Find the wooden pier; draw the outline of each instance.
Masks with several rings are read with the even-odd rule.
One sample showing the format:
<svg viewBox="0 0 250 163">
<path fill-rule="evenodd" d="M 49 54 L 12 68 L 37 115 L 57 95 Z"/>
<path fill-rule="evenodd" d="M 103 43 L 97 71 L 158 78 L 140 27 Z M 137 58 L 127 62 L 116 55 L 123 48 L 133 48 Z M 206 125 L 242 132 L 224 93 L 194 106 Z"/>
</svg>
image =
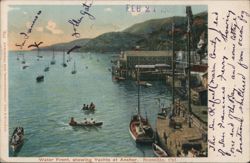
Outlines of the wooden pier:
<svg viewBox="0 0 250 163">
<path fill-rule="evenodd" d="M 197 154 L 194 149 L 194 153 L 185 151 L 183 149 L 183 145 L 187 144 L 191 144 L 202 147 L 201 148 L 200 152 L 201 151 L 207 152 L 207 124 L 202 122 L 193 115 L 188 115 L 187 109 L 184 104 L 180 103 L 176 104 L 175 108 L 178 108 L 175 113 L 176 115 L 172 117 L 174 118 L 159 119 L 158 117 L 156 124 L 157 132 L 159 139 L 160 143 L 165 150 L 167 151 L 170 156 L 175 157 L 192 157 Z"/>
</svg>

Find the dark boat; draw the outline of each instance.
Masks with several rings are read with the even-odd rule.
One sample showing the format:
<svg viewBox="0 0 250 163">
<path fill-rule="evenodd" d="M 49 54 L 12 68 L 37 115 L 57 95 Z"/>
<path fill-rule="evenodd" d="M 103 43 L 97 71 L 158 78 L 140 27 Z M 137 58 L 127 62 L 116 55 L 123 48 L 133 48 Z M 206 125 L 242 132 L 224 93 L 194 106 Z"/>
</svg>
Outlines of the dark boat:
<svg viewBox="0 0 250 163">
<path fill-rule="evenodd" d="M 54 65 L 56 62 L 55 57 L 54 50 L 53 48 L 53 53 L 51 62 L 49 63 L 52 65 Z"/>
<path fill-rule="evenodd" d="M 99 127 L 103 125 L 103 122 L 99 122 L 91 121 L 93 122 L 89 121 L 81 122 L 76 122 L 72 116 L 70 123 L 69 121 L 69 125 L 71 126 L 86 127 Z"/>
<path fill-rule="evenodd" d="M 25 69 L 29 67 L 28 65 L 25 65 L 21 68 L 24 69 Z"/>
<path fill-rule="evenodd" d="M 76 72 L 76 65 L 74 61 L 74 66 L 72 71 L 71 74 L 76 74 L 77 70 Z"/>
<path fill-rule="evenodd" d="M 135 141 L 137 143 L 153 143 L 154 141 L 154 132 L 146 116 L 146 119 L 141 116 L 140 113 L 140 86 L 138 83 L 137 88 L 138 86 L 138 112 L 137 114 L 132 116 L 131 121 L 129 125 L 129 131 L 131 136 Z M 137 76 L 137 80 L 139 84 L 139 68 L 138 67 Z"/>
<path fill-rule="evenodd" d="M 162 149 L 161 147 L 154 143 L 153 142 L 152 147 L 153 151 L 155 155 L 155 156 L 160 157 L 168 157 L 168 156 L 167 152 Z"/>
<path fill-rule="evenodd" d="M 44 76 L 43 75 L 39 75 L 36 79 L 37 82 L 41 82 L 44 81 Z"/>
<path fill-rule="evenodd" d="M 22 146 L 24 142 L 24 129 L 21 127 L 16 127 L 11 137 L 10 142 L 10 146 L 13 152 L 15 152 L 19 150 L 20 150 L 20 149 Z"/>
</svg>

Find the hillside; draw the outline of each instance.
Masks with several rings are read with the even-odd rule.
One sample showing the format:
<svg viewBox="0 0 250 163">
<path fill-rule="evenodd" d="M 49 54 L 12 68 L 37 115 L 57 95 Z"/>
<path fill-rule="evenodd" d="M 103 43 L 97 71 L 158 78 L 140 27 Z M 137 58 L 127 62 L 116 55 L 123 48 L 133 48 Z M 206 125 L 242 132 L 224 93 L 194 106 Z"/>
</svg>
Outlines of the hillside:
<svg viewBox="0 0 250 163">
<path fill-rule="evenodd" d="M 69 42 L 55 44 L 50 46 L 42 47 L 41 50 L 50 50 L 54 49 L 56 51 L 62 51 L 64 49 L 69 49 L 73 47 L 75 45 L 82 45 L 82 46 L 86 44 L 90 39 L 86 38 L 87 39 L 79 39 Z"/>
<path fill-rule="evenodd" d="M 105 33 L 95 38 L 91 39 L 81 39 L 73 41 L 68 43 L 58 44 L 44 48 L 46 49 L 50 49 L 53 47 L 59 50 L 63 48 L 71 47 L 75 45 L 79 45 L 83 47 L 77 51 L 82 51 L 89 52 L 87 51 L 98 52 L 118 52 L 121 50 L 132 50 L 138 45 L 141 50 L 168 50 L 172 48 L 172 22 L 176 23 L 175 24 L 175 50 L 186 50 L 186 36 L 187 26 L 186 17 L 178 17 L 174 16 L 176 17 L 171 17 L 159 19 L 154 19 L 146 21 L 141 23 L 135 24 L 121 32 L 115 32 Z M 192 43 L 194 49 L 196 47 L 202 33 L 205 32 L 205 38 L 207 41 L 207 12 L 203 12 L 193 16 L 193 32 Z"/>
</svg>

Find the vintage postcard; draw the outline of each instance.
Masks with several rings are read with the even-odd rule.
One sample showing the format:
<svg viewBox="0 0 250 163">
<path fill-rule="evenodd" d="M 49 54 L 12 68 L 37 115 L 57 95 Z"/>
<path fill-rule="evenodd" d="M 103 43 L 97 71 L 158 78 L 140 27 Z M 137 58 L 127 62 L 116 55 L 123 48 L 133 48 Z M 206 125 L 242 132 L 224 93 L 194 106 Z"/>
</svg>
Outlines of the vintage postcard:
<svg viewBox="0 0 250 163">
<path fill-rule="evenodd" d="M 249 1 L 139 1 L 123 0 L 119 1 L 91 0 L 61 1 L 1 0 L 1 51 L 0 55 L 1 103 L 1 156 L 1 162 L 194 162 L 250 162 L 249 154 L 249 62 L 250 14 Z"/>
</svg>

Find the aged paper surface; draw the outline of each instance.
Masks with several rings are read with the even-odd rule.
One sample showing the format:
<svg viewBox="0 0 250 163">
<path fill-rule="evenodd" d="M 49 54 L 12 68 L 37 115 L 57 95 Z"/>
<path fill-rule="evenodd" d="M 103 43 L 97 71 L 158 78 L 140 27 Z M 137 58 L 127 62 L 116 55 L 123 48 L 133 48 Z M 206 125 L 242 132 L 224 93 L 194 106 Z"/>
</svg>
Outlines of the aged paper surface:
<svg viewBox="0 0 250 163">
<path fill-rule="evenodd" d="M 92 0 L 76 1 L 27 1 L 3 0 L 1 4 L 1 38 L 0 73 L 1 135 L 0 146 L 1 162 L 249 162 L 249 132 L 249 42 L 250 12 L 249 1 L 109 1 Z"/>
</svg>

